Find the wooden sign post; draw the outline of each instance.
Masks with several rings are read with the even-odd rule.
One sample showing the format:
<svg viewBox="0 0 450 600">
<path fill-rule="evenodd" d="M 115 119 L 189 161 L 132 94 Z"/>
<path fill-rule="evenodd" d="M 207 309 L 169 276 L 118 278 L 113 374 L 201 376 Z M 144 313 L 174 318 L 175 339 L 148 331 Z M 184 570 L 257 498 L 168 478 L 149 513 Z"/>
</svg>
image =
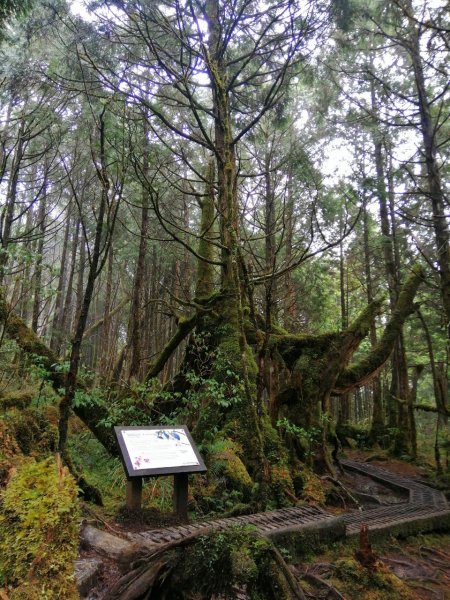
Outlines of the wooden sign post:
<svg viewBox="0 0 450 600">
<path fill-rule="evenodd" d="M 174 511 L 183 520 L 187 520 L 188 496 L 188 474 L 206 472 L 205 466 L 186 425 L 170 427 L 115 427 L 114 429 L 121 452 L 121 456 L 127 478 L 126 504 L 129 509 L 136 510 L 142 509 L 142 485 L 144 477 L 153 477 L 174 474 L 174 492 L 173 499 Z"/>
</svg>

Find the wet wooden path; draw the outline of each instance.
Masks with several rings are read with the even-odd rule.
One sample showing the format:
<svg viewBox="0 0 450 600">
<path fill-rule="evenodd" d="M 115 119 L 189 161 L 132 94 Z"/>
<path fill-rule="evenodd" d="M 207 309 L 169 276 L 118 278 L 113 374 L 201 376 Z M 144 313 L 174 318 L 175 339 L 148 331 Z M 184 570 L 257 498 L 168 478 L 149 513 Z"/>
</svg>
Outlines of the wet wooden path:
<svg viewBox="0 0 450 600">
<path fill-rule="evenodd" d="M 168 543 L 180 541 L 187 537 L 208 534 L 213 530 L 219 531 L 234 525 L 252 525 L 259 534 L 273 540 L 277 545 L 286 549 L 293 557 L 302 555 L 306 549 L 312 549 L 321 544 L 358 536 L 363 523 L 368 526 L 371 538 L 391 535 L 405 536 L 434 531 L 450 531 L 450 508 L 443 493 L 423 483 L 371 464 L 342 459 L 341 464 L 346 471 L 358 473 L 400 493 L 401 498 L 397 503 L 387 504 L 359 511 L 355 509 L 337 517 L 317 506 L 302 506 L 237 517 L 212 520 L 177 526 L 130 533 L 126 534 L 126 539 L 113 536 L 90 525 L 83 528 L 81 537 L 84 544 L 99 556 L 114 558 L 114 553 L 120 556 L 137 545 L 152 551 Z M 89 558 L 75 562 L 75 577 L 82 598 L 90 599 L 89 591 L 101 567 L 101 560 Z"/>
<path fill-rule="evenodd" d="M 319 541 L 333 541 L 340 538 L 353 536 L 359 533 L 362 523 L 366 524 L 369 530 L 377 534 L 383 533 L 396 534 L 402 533 L 406 535 L 439 529 L 450 530 L 450 509 L 444 494 L 422 483 L 371 464 L 342 459 L 341 464 L 345 470 L 360 473 L 390 488 L 405 493 L 405 501 L 360 511 L 351 512 L 337 517 L 316 506 L 294 507 L 250 515 L 207 521 L 193 524 L 146 531 L 129 534 L 130 541 L 142 542 L 151 546 L 179 540 L 187 536 L 196 535 L 241 524 L 254 526 L 259 534 L 281 542 L 294 538 L 296 533 L 301 538 L 312 537 Z"/>
</svg>

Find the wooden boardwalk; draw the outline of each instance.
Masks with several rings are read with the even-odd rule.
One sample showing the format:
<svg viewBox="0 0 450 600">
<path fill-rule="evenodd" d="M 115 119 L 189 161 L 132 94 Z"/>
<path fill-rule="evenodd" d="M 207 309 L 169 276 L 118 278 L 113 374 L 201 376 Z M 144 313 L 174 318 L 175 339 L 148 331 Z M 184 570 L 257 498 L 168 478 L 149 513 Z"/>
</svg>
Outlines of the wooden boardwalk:
<svg viewBox="0 0 450 600">
<path fill-rule="evenodd" d="M 301 538 L 314 538 L 318 541 L 330 541 L 358 534 L 362 523 L 367 524 L 369 530 L 377 534 L 388 533 L 402 533 L 406 535 L 438 529 L 450 530 L 450 508 L 443 493 L 424 484 L 371 464 L 342 459 L 341 463 L 345 470 L 357 472 L 370 478 L 388 487 L 404 492 L 407 500 L 401 503 L 382 506 L 361 511 L 350 512 L 344 515 L 337 517 L 316 506 L 294 507 L 250 515 L 201 522 L 193 524 L 146 531 L 129 534 L 130 541 L 143 542 L 151 546 L 179 540 L 187 536 L 215 530 L 221 530 L 230 526 L 242 524 L 254 526 L 257 532 L 281 543 L 296 534 Z"/>
<path fill-rule="evenodd" d="M 270 538 L 279 546 L 289 551 L 292 557 L 298 557 L 321 544 L 358 536 L 362 525 L 367 525 L 372 539 L 379 536 L 395 535 L 404 536 L 434 531 L 450 531 L 450 509 L 444 494 L 422 483 L 371 464 L 342 459 L 341 463 L 345 470 L 356 472 L 402 493 L 404 500 L 393 504 L 387 504 L 360 511 L 355 510 L 337 517 L 317 506 L 300 506 L 243 516 L 206 521 L 197 523 L 126 534 L 127 540 L 108 534 L 88 525 L 83 530 L 84 543 L 99 556 L 113 557 L 114 547 L 119 555 L 136 544 L 152 550 L 170 542 L 176 542 L 190 536 L 206 534 L 214 530 L 219 531 L 235 525 L 252 525 L 260 535 Z M 89 592 L 101 567 L 101 560 L 89 558 L 75 562 L 75 577 L 82 598 L 91 599 Z M 248 598 L 238 590 L 235 598 Z"/>
</svg>

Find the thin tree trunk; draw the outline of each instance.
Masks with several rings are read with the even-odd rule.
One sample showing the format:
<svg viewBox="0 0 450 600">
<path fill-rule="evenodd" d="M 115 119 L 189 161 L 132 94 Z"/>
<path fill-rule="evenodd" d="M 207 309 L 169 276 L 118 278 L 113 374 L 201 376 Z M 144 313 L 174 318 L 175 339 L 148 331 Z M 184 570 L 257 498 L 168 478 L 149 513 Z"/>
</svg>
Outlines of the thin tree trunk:
<svg viewBox="0 0 450 600">
<path fill-rule="evenodd" d="M 101 357 L 99 367 L 99 374 L 102 379 L 107 379 L 108 366 L 111 364 L 110 348 L 111 328 L 111 316 L 112 298 L 113 276 L 114 254 L 112 245 L 111 244 L 108 255 L 108 265 L 104 304 L 104 317 L 100 343 L 101 353 Z"/>
<path fill-rule="evenodd" d="M 86 241 L 83 235 L 81 235 L 79 241 L 79 252 L 78 273 L 76 291 L 75 295 L 76 299 L 74 315 L 72 325 L 72 334 L 74 335 L 81 313 L 84 295 L 84 285 L 86 261 Z M 81 218 L 80 223 L 81 225 Z"/>
<path fill-rule="evenodd" d="M 380 376 L 378 373 L 372 380 L 372 417 L 370 435 L 373 442 L 377 441 L 380 436 L 384 433 L 384 419 L 382 398 Z M 368 304 L 371 304 L 374 299 L 373 285 L 371 267 L 371 256 L 369 238 L 369 227 L 367 207 L 367 200 L 365 197 L 363 209 L 363 232 L 364 254 L 365 274 Z M 377 343 L 377 335 L 375 321 L 372 321 L 370 328 L 370 340 L 372 347 L 376 347 Z"/>
<path fill-rule="evenodd" d="M 62 456 L 65 452 L 68 430 L 68 422 L 77 387 L 77 378 L 81 355 L 81 347 L 83 336 L 85 330 L 91 302 L 93 295 L 95 282 L 105 263 L 105 258 L 102 253 L 108 252 L 109 246 L 107 239 L 112 237 L 115 220 L 115 215 L 108 215 L 110 183 L 107 172 L 105 150 L 105 134 L 104 111 L 100 117 L 99 129 L 100 137 L 100 154 L 99 159 L 100 165 L 97 169 L 97 173 L 101 186 L 100 204 L 98 210 L 94 242 L 90 257 L 88 274 L 86 286 L 82 299 L 80 310 L 75 325 L 69 361 L 69 368 L 66 379 L 65 393 L 59 405 L 60 416 L 58 426 L 59 437 L 58 450 Z M 104 231 L 105 227 L 109 227 L 109 231 Z M 102 238 L 106 235 L 106 241 Z"/>
<path fill-rule="evenodd" d="M 10 241 L 17 197 L 17 190 L 19 178 L 19 174 L 24 154 L 25 139 L 24 135 L 25 131 L 25 121 L 22 119 L 19 126 L 17 141 L 17 145 L 12 164 L 10 176 L 9 180 L 5 205 L 1 213 L 0 218 L 0 286 L 4 284 L 5 269 L 8 259 L 8 248 Z"/>
<path fill-rule="evenodd" d="M 287 187 L 287 198 L 285 210 L 285 260 L 287 265 L 291 264 L 294 232 L 294 196 L 292 188 L 292 172 L 289 168 Z M 292 278 L 292 274 L 289 269 L 285 276 L 284 316 L 284 327 L 291 332 L 297 322 L 297 307 L 295 289 Z"/>
<path fill-rule="evenodd" d="M 29 290 L 29 283 L 31 279 L 31 261 L 28 260 L 25 266 L 25 270 L 22 278 L 21 279 L 20 304 L 20 315 L 24 320 L 25 322 L 29 322 L 30 317 L 31 301 Z M 24 245 L 27 253 L 31 256 L 34 254 L 34 240 L 26 240 Z M 25 224 L 26 231 L 31 231 L 33 220 L 33 214 L 30 209 L 27 213 L 26 226 Z"/>
<path fill-rule="evenodd" d="M 142 203 L 140 231 L 140 237 L 137 261 L 133 287 L 128 333 L 129 361 L 129 368 L 128 375 L 129 379 L 133 378 L 137 378 L 142 371 L 142 356 L 143 352 L 142 341 L 143 315 L 143 309 L 142 304 L 145 266 L 145 262 L 147 250 L 147 240 L 149 224 L 149 193 L 146 186 L 142 186 L 142 192 L 141 199 Z M 148 125 L 146 115 L 144 115 L 143 122 L 143 154 L 142 173 L 145 180 L 148 178 L 149 166 Z"/>
<path fill-rule="evenodd" d="M 71 221 L 72 199 L 68 204 L 67 210 L 66 223 L 63 239 L 63 243 L 61 253 L 61 257 L 58 282 L 56 293 L 54 312 L 51 329 L 50 348 L 58 354 L 61 346 L 61 333 L 60 329 L 63 319 L 63 306 L 67 269 L 67 253 L 69 241 L 69 237 L 71 226 Z"/>
<path fill-rule="evenodd" d="M 415 432 L 413 412 L 405 407 L 410 403 L 407 365 L 403 340 L 403 336 L 399 335 L 397 339 L 392 357 L 392 374 L 391 387 L 388 401 L 389 417 L 389 426 L 396 431 L 394 450 L 398 454 L 410 451 L 415 455 Z M 388 283 L 391 308 L 393 311 L 399 292 L 398 266 L 395 261 L 395 252 L 393 238 L 392 224 L 389 217 L 389 201 L 388 190 L 386 189 L 382 139 L 378 130 L 374 130 L 373 139 L 377 186 L 377 193 L 379 204 L 384 262 Z M 378 106 L 376 96 L 375 83 L 372 79 L 371 88 L 372 111 L 377 122 Z"/>
<path fill-rule="evenodd" d="M 38 214 L 39 232 L 39 238 L 37 246 L 37 254 L 34 275 L 33 279 L 34 297 L 32 319 L 32 328 L 34 332 L 38 333 L 38 324 L 41 307 L 42 279 L 42 267 L 45 236 L 46 222 L 46 211 L 47 203 L 46 184 L 44 184 L 43 194 L 39 204 Z"/>
<path fill-rule="evenodd" d="M 342 241 L 339 246 L 340 285 L 340 295 L 341 317 L 341 326 L 342 330 L 347 329 L 349 322 L 348 315 L 347 292 L 347 278 L 343 246 Z M 338 422 L 339 425 L 349 422 L 350 418 L 350 394 L 345 394 L 339 399 Z M 342 232 L 343 225 L 341 217 L 340 227 Z"/>
<path fill-rule="evenodd" d="M 421 41 L 417 24 L 414 19 L 414 12 L 411 0 L 404 0 L 405 14 L 408 20 L 409 38 L 408 42 L 404 44 L 410 55 L 414 76 L 418 99 L 417 103 L 420 116 L 420 127 L 423 143 L 423 149 L 428 186 L 428 193 L 431 205 L 433 218 L 433 225 L 437 254 L 442 302 L 446 319 L 447 336 L 450 341 L 450 249 L 449 242 L 450 238 L 446 213 L 446 205 L 437 156 L 439 138 L 436 134 L 436 123 L 432 115 L 432 103 L 429 99 L 426 85 L 420 48 Z"/>
<path fill-rule="evenodd" d="M 56 342 L 55 348 L 55 352 L 61 355 L 61 348 L 63 337 L 67 338 L 65 332 L 71 330 L 72 318 L 73 292 L 73 283 L 75 275 L 77 253 L 79 244 L 79 236 L 81 224 L 81 218 L 77 216 L 74 236 L 72 242 L 72 248 L 70 264 L 70 269 L 68 278 L 64 308 L 61 314 L 61 319 L 57 324 L 57 330 L 59 333 L 59 337 Z M 79 269 L 84 272 L 84 265 L 85 261 L 84 248 L 80 243 L 80 252 Z"/>
</svg>

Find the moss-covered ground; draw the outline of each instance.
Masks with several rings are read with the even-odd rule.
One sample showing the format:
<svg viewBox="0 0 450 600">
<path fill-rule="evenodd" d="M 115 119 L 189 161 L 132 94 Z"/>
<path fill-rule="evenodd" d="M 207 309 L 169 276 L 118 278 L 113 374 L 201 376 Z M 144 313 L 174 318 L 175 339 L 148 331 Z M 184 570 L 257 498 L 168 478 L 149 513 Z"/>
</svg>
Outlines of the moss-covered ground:
<svg viewBox="0 0 450 600">
<path fill-rule="evenodd" d="M 424 536 L 417 536 L 403 540 L 392 538 L 380 544 L 373 544 L 372 550 L 377 559 L 372 572 L 363 566 L 354 558 L 358 545 L 344 544 L 337 544 L 295 566 L 296 573 L 301 579 L 303 588 L 309 597 L 316 598 L 339 597 L 331 594 L 330 589 L 334 588 L 346 600 L 417 600 L 450 599 L 450 535 L 431 534 Z"/>
</svg>

